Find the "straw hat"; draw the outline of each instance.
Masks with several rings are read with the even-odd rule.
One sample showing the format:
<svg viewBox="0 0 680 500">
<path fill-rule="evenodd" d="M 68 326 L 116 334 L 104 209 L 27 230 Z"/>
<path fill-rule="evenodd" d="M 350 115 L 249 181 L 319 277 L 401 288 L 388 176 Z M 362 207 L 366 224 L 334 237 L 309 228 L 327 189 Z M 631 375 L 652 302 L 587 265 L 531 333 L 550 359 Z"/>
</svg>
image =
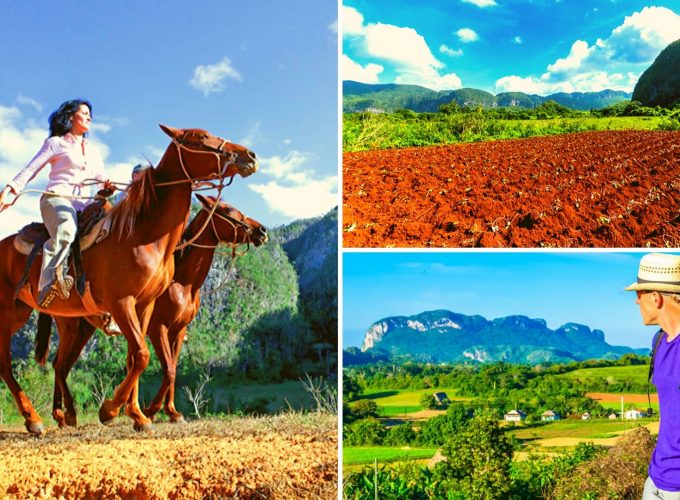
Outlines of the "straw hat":
<svg viewBox="0 0 680 500">
<path fill-rule="evenodd" d="M 636 282 L 625 288 L 625 290 L 632 291 L 652 291 L 676 293 L 680 293 L 680 255 L 655 253 L 651 253 L 643 256 L 640 262 L 638 274 Z"/>
</svg>

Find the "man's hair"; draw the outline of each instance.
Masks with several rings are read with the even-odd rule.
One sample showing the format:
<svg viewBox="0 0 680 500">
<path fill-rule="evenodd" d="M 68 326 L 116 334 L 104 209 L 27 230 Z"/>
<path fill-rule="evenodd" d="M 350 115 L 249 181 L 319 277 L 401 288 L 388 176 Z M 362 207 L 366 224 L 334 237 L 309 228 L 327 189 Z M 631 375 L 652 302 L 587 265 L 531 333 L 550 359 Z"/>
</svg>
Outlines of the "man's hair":
<svg viewBox="0 0 680 500">
<path fill-rule="evenodd" d="M 669 298 L 678 305 L 680 305 L 680 294 L 676 293 L 664 292 L 658 292 L 665 297 Z"/>
</svg>

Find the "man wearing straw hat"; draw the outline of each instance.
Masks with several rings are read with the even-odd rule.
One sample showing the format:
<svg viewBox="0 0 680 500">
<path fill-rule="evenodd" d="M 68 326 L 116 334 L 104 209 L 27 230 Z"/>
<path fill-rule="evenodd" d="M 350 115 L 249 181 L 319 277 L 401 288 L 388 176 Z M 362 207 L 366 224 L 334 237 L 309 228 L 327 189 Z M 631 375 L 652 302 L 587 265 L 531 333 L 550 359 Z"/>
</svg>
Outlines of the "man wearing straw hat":
<svg viewBox="0 0 680 500">
<path fill-rule="evenodd" d="M 680 255 L 654 253 L 643 256 L 640 262 L 637 281 L 625 289 L 636 292 L 642 320 L 645 325 L 657 325 L 661 328 L 654 339 L 652 353 L 652 381 L 657 389 L 659 401 L 660 424 L 658 440 L 651 459 L 643 494 L 643 500 L 660 499 L 673 499 L 680 500 L 680 338 L 680 266 Z"/>
</svg>

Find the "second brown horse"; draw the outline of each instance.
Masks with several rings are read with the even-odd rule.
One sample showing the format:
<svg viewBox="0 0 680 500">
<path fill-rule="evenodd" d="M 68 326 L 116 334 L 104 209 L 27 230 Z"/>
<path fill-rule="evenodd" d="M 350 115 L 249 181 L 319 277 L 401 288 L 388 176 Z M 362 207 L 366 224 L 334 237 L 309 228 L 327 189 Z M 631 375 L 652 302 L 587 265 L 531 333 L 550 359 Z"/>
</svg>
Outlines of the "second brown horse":
<svg viewBox="0 0 680 500">
<path fill-rule="evenodd" d="M 200 304 L 200 289 L 207 277 L 218 244 L 223 243 L 233 246 L 248 243 L 258 247 L 268 240 L 266 228 L 259 222 L 245 216 L 233 207 L 223 202 L 197 195 L 203 206 L 183 235 L 183 240 L 188 241 L 196 238 L 194 242 L 180 253 L 175 253 L 175 274 L 171 285 L 156 302 L 147 332 L 163 369 L 163 379 L 160 389 L 144 413 L 152 419 L 162 406 L 171 422 L 184 422 L 182 414 L 176 410 L 174 402 L 176 367 L 188 324 L 197 316 Z M 52 415 L 60 427 L 77 425 L 76 412 L 73 399 L 66 382 L 68 374 L 97 327 L 102 327 L 99 317 L 77 318 L 55 317 L 59 333 L 59 347 L 53 363 L 55 371 L 55 383 Z M 51 322 L 46 314 L 41 313 L 35 356 L 39 363 L 44 364 L 47 359 Z M 213 209 L 215 203 L 219 204 L 206 227 L 206 220 Z M 62 410 L 62 397 L 65 410 Z"/>
</svg>

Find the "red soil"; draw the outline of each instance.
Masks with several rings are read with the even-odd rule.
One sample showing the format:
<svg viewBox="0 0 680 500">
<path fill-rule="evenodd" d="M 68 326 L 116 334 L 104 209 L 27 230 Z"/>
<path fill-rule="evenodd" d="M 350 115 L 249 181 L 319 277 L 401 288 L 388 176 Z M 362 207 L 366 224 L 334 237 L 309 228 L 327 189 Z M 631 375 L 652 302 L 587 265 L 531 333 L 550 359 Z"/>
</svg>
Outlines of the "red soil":
<svg viewBox="0 0 680 500">
<path fill-rule="evenodd" d="M 468 144 L 353 153 L 345 153 L 343 159 L 343 223 L 344 247 L 680 247 L 679 209 L 680 169 L 680 132 L 605 131 Z"/>
</svg>

